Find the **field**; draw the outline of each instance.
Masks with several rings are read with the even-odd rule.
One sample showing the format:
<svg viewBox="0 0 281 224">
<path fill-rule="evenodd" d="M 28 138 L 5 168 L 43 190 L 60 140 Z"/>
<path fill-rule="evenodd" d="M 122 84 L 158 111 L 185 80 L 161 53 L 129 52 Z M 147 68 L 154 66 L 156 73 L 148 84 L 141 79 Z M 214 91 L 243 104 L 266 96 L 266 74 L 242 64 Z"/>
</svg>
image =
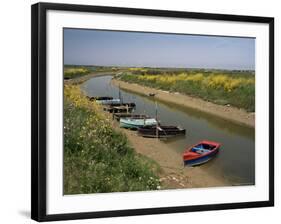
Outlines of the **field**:
<svg viewBox="0 0 281 224">
<path fill-rule="evenodd" d="M 90 101 L 82 94 L 78 85 L 65 85 L 64 88 L 64 194 L 79 194 L 109 192 L 116 192 L 150 190 L 158 189 L 160 184 L 157 174 L 159 168 L 157 164 L 149 159 L 136 153 L 129 144 L 125 135 L 118 131 L 113 129 L 108 119 L 101 113 L 99 113 L 99 107 L 94 103 Z"/>
<path fill-rule="evenodd" d="M 255 112 L 255 76 L 250 72 L 217 71 L 192 70 L 188 71 L 178 70 L 175 71 L 151 70 L 143 68 L 130 68 L 129 72 L 125 72 L 118 76 L 119 79 L 130 83 L 135 83 L 146 86 L 167 91 L 176 92 L 201 98 L 208 101 L 223 105 L 229 105 L 247 110 L 249 112 Z"/>
</svg>

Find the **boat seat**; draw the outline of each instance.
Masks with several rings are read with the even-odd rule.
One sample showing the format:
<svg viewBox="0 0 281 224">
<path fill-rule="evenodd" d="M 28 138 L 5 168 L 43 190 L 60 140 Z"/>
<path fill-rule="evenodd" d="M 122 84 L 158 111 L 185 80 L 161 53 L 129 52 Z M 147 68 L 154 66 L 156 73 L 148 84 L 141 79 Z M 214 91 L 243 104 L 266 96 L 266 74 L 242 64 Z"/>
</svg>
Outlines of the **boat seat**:
<svg viewBox="0 0 281 224">
<path fill-rule="evenodd" d="M 193 152 L 197 152 L 199 150 L 203 150 L 203 148 L 193 147 L 192 150 Z"/>
<path fill-rule="evenodd" d="M 209 152 L 211 150 L 201 148 L 193 147 L 192 150 L 192 152 L 195 152 L 201 154 Z"/>
</svg>

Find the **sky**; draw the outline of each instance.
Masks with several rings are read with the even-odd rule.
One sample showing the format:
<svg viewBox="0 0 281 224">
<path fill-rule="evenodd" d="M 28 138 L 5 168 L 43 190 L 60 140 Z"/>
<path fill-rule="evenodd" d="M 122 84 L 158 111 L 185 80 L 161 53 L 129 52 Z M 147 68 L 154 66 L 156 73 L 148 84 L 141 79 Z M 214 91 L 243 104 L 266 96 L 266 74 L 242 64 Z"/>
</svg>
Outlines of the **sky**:
<svg viewBox="0 0 281 224">
<path fill-rule="evenodd" d="M 251 38 L 191 35 L 135 32 L 111 31 L 79 29 L 67 29 L 64 29 L 64 64 L 87 65 L 116 66 L 141 67 L 167 67 L 190 68 L 238 69 L 241 70 L 255 70 L 255 39 Z"/>
</svg>

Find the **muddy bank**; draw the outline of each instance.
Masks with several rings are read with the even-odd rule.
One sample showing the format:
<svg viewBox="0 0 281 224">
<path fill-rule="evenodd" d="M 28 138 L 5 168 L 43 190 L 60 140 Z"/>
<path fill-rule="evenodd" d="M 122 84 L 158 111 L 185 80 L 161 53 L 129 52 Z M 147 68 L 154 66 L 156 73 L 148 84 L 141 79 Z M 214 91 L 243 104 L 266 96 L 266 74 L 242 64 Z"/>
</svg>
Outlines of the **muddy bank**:
<svg viewBox="0 0 281 224">
<path fill-rule="evenodd" d="M 189 108 L 201 111 L 218 117 L 227 120 L 240 124 L 250 127 L 255 127 L 255 113 L 249 113 L 244 110 L 229 106 L 218 105 L 210 102 L 205 101 L 199 98 L 192 97 L 178 93 L 174 93 L 143 86 L 114 79 L 112 79 L 112 83 L 117 86 L 118 86 L 122 89 L 134 92 L 139 94 L 146 95 L 150 93 L 154 93 L 155 95 L 154 97 L 160 101 L 175 104 L 182 107 Z"/>
<path fill-rule="evenodd" d="M 194 167 L 184 167 L 183 164 L 182 155 L 174 150 L 172 149 L 160 140 L 151 138 L 145 138 L 138 136 L 136 131 L 129 130 L 127 129 L 119 128 L 119 122 L 112 119 L 112 114 L 104 113 L 101 108 L 101 113 L 103 113 L 112 124 L 114 129 L 124 133 L 127 137 L 131 145 L 136 151 L 136 152 L 153 160 L 159 165 L 161 170 L 159 174 L 161 183 L 163 189 L 172 189 L 189 188 L 210 187 L 229 186 L 232 184 L 226 180 L 224 176 L 217 175 L 211 175 L 207 172 L 200 166 Z"/>
<path fill-rule="evenodd" d="M 228 186 L 230 185 L 223 177 L 213 176 L 205 171 L 200 167 L 184 167 L 183 164 L 182 156 L 170 148 L 164 143 L 157 139 L 144 138 L 139 136 L 135 132 L 127 130 L 123 130 L 127 136 L 130 142 L 134 148 L 137 152 L 150 158 L 157 162 L 161 168 L 160 179 L 164 188 L 166 189 L 183 188 L 211 187 L 220 186 Z"/>
</svg>

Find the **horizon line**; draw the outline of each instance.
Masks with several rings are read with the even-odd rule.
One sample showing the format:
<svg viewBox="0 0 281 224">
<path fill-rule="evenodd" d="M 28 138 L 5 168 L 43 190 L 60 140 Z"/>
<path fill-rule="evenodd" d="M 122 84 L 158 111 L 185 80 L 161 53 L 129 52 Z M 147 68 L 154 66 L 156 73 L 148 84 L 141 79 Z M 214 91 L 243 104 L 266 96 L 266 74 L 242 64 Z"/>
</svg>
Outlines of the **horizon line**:
<svg viewBox="0 0 281 224">
<path fill-rule="evenodd" d="M 101 67 L 110 67 L 127 68 L 155 68 L 172 69 L 194 69 L 215 70 L 220 70 L 237 71 L 255 71 L 255 69 L 242 69 L 238 68 L 234 69 L 222 68 L 213 68 L 195 67 L 166 67 L 160 66 L 162 67 L 152 66 L 129 66 L 111 65 L 104 65 L 86 64 L 64 64 L 64 66 L 84 66 Z"/>
</svg>

